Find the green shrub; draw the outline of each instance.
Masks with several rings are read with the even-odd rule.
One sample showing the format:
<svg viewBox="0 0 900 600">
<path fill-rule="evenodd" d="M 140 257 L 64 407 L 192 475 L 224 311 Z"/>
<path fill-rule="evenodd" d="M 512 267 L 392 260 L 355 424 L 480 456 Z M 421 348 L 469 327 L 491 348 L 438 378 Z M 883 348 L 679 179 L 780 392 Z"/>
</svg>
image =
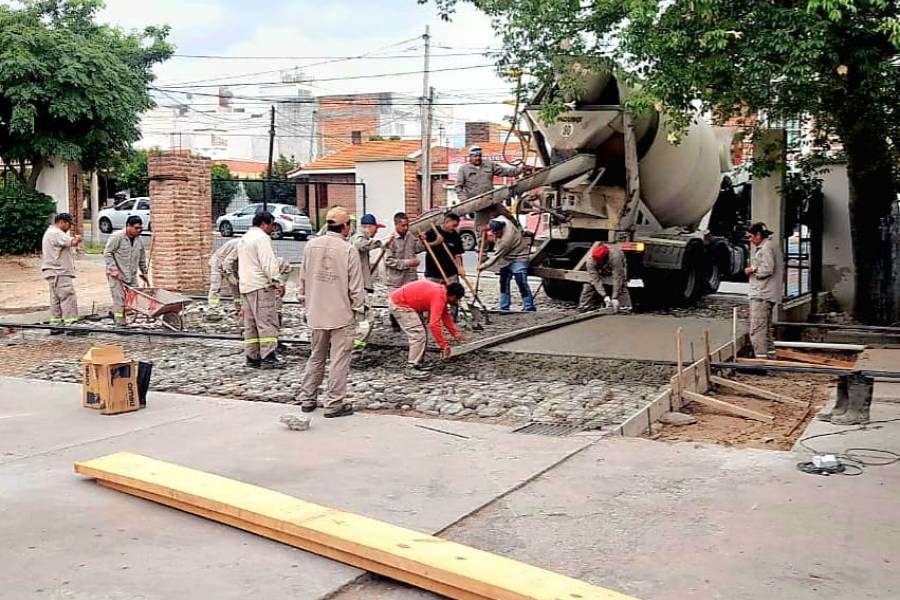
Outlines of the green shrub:
<svg viewBox="0 0 900 600">
<path fill-rule="evenodd" d="M 21 184 L 8 179 L 0 188 L 0 254 L 23 254 L 40 251 L 42 237 L 55 211 L 55 203 L 51 197 L 39 192 L 28 191 Z"/>
</svg>

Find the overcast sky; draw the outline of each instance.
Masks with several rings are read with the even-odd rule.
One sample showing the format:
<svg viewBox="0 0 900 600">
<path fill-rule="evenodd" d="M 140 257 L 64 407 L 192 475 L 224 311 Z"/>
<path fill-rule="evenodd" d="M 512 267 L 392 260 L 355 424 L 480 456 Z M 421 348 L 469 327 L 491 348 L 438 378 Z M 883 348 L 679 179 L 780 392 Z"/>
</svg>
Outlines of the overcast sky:
<svg viewBox="0 0 900 600">
<path fill-rule="evenodd" d="M 421 95 L 423 76 L 419 73 L 397 77 L 323 81 L 334 78 L 422 70 L 422 39 L 426 24 L 431 26 L 433 53 L 431 83 L 439 93 L 459 94 L 453 100 L 470 105 L 454 107 L 454 115 L 459 121 L 478 119 L 499 120 L 513 109 L 502 105 L 485 106 L 470 104 L 479 101 L 497 101 L 511 98 L 511 85 L 496 76 L 490 59 L 477 53 L 483 49 L 500 47 L 489 18 L 467 4 L 461 6 L 450 24 L 440 20 L 433 4 L 421 5 L 414 0 L 318 0 L 250 2 L 243 0 L 153 0 L 145 3 L 132 0 L 108 0 L 101 19 L 127 29 L 143 27 L 150 24 L 167 24 L 172 27 L 171 42 L 177 47 L 176 56 L 158 68 L 158 86 L 165 87 L 188 83 L 211 86 L 198 91 L 214 92 L 216 84 L 278 80 L 278 74 L 260 72 L 299 67 L 307 75 L 320 80 L 312 88 L 314 94 L 393 91 Z M 323 59 L 292 58 L 265 60 L 241 59 L 228 60 L 181 57 L 177 55 L 324 57 L 355 56 L 390 46 L 377 54 L 409 57 L 344 61 L 314 66 Z M 441 72 L 442 68 L 487 67 Z M 468 55 L 439 57 L 441 53 Z M 196 102 L 212 102 L 207 97 Z"/>
</svg>

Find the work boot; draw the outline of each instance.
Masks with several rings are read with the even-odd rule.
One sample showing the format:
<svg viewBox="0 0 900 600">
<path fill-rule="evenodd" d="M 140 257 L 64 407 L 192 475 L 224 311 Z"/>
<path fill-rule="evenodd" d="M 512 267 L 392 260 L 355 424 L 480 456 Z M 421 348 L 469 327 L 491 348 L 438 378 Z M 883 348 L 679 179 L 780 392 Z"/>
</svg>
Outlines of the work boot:
<svg viewBox="0 0 900 600">
<path fill-rule="evenodd" d="M 426 372 L 430 372 L 434 370 L 434 365 L 430 363 L 426 363 L 424 360 L 413 366 L 414 368 L 420 371 Z"/>
<path fill-rule="evenodd" d="M 301 404 L 301 411 L 305 413 L 309 413 L 315 411 L 317 407 L 317 402 L 314 400 L 310 401 L 303 401 Z"/>
<path fill-rule="evenodd" d="M 411 380 L 419 380 L 426 379 L 430 377 L 430 373 L 426 371 L 421 369 L 418 365 L 408 365 L 404 371 L 404 378 Z"/>
<path fill-rule="evenodd" d="M 250 368 L 260 368 L 261 364 L 261 359 L 257 358 L 253 358 L 247 357 L 245 365 Z"/>
<path fill-rule="evenodd" d="M 874 378 L 855 373 L 848 376 L 848 392 L 849 401 L 847 409 L 844 413 L 832 417 L 831 423 L 835 425 L 856 425 L 868 423 L 870 419 L 870 413 L 874 384 Z"/>
<path fill-rule="evenodd" d="M 53 329 L 49 331 L 49 335 L 54 336 L 58 335 L 62 335 L 66 333 L 65 331 L 56 329 Z"/>
<path fill-rule="evenodd" d="M 847 411 L 849 402 L 848 385 L 848 377 L 840 377 L 836 393 L 836 399 L 835 404 L 831 412 L 818 414 L 816 418 L 821 421 L 832 422 L 833 418 L 842 415 Z"/>
<path fill-rule="evenodd" d="M 325 412 L 324 417 L 327 418 L 335 418 L 352 415 L 354 411 L 352 404 L 345 403 L 340 406 L 336 408 L 330 408 Z"/>
<path fill-rule="evenodd" d="M 285 363 L 279 359 L 273 354 L 271 354 L 265 358 L 261 360 L 260 368 L 264 370 L 281 370 L 286 368 Z"/>
</svg>

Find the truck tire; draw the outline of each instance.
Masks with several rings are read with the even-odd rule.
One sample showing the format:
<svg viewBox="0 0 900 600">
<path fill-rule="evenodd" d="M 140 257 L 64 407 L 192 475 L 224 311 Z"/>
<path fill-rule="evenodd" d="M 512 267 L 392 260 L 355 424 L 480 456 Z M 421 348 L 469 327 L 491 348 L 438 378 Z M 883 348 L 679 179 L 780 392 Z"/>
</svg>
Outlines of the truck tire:
<svg viewBox="0 0 900 600">
<path fill-rule="evenodd" d="M 691 245 L 686 251 L 682 269 L 678 270 L 659 269 L 649 268 L 644 270 L 643 279 L 645 291 L 643 295 L 647 302 L 662 306 L 688 306 L 694 303 L 704 293 L 706 273 L 706 255 L 701 245 Z"/>
<path fill-rule="evenodd" d="M 577 302 L 580 296 L 583 284 L 575 282 L 559 279 L 550 279 L 542 278 L 544 292 L 550 299 L 567 302 Z"/>
</svg>

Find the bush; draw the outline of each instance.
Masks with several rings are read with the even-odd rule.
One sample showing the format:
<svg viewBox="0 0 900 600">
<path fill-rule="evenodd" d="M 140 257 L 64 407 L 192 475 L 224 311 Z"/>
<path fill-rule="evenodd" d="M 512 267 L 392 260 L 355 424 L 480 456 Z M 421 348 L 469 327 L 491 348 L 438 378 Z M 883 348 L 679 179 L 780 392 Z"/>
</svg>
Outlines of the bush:
<svg viewBox="0 0 900 600">
<path fill-rule="evenodd" d="M 8 179 L 0 188 L 0 254 L 24 254 L 40 251 L 42 238 L 51 218 L 55 213 L 55 203 L 51 197 L 41 193 L 26 190 L 20 183 Z"/>
</svg>

